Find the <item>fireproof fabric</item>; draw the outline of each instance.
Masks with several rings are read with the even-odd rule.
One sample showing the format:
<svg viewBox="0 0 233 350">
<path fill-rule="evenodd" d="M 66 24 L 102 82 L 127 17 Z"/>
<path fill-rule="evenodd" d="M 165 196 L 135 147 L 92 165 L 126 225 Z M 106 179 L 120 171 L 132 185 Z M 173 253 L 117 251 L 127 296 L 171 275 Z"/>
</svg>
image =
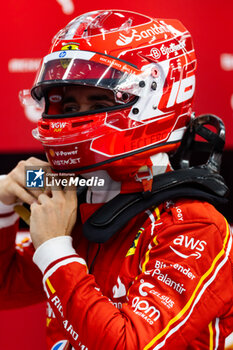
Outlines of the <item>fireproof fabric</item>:
<svg viewBox="0 0 233 350">
<path fill-rule="evenodd" d="M 82 224 L 102 204 L 91 204 L 83 203 L 80 207 L 80 217 L 72 233 L 73 239 L 66 237 L 59 237 L 46 242 L 38 248 L 35 254 L 30 240 L 23 242 L 15 248 L 15 236 L 17 229 L 17 222 L 10 220 L 13 213 L 7 209 L 0 220 L 5 220 L 0 234 L 1 284 L 0 298 L 1 308 L 14 307 L 35 303 L 46 298 L 48 299 L 47 321 L 48 349 L 146 349 L 224 349 L 224 339 L 232 331 L 233 317 L 232 293 L 233 289 L 232 268 L 233 253 L 232 246 L 232 233 L 224 217 L 211 205 L 205 202 L 186 199 L 187 200 L 168 201 L 158 207 L 145 211 L 134 218 L 117 234 L 104 244 L 89 243 L 82 235 Z M 36 265 L 31 262 L 34 253 L 34 260 L 43 272 L 43 277 Z M 43 282 L 44 293 L 42 289 L 41 278 Z"/>
</svg>

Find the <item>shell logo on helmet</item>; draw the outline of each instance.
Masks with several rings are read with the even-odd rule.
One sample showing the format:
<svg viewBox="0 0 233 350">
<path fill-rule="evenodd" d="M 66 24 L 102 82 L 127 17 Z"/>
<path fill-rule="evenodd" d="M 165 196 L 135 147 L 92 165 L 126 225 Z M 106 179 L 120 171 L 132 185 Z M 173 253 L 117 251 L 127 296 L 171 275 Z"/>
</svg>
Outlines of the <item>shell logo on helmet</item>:
<svg viewBox="0 0 233 350">
<path fill-rule="evenodd" d="M 55 155 L 55 151 L 53 149 L 49 149 L 49 151 L 48 151 L 51 156 L 54 157 Z"/>
<path fill-rule="evenodd" d="M 174 151 L 179 145 L 183 134 L 191 118 L 191 110 L 195 89 L 196 58 L 191 35 L 178 20 L 156 19 L 133 12 L 120 10 L 102 10 L 79 15 L 55 36 L 49 54 L 45 57 L 31 94 L 38 102 L 45 101 L 45 108 L 37 128 L 33 132 L 34 137 L 41 141 L 49 159 L 53 158 L 49 151 L 52 147 L 55 153 L 53 159 L 54 169 L 58 171 L 73 171 L 77 174 L 100 169 L 124 169 L 128 173 L 134 173 L 143 165 L 151 166 L 150 157 L 156 153 Z M 113 105 L 100 109 L 94 109 L 85 113 L 73 112 L 64 114 L 61 105 L 69 86 L 85 89 L 98 88 L 102 91 L 110 91 L 115 101 Z M 56 163 L 56 152 L 71 152 L 79 146 L 80 161 L 67 164 L 59 159 Z M 52 123 L 68 122 L 68 126 L 54 135 Z M 54 102 L 47 97 L 61 95 L 61 101 Z M 65 58 L 58 56 L 63 52 L 67 52 Z"/>
</svg>

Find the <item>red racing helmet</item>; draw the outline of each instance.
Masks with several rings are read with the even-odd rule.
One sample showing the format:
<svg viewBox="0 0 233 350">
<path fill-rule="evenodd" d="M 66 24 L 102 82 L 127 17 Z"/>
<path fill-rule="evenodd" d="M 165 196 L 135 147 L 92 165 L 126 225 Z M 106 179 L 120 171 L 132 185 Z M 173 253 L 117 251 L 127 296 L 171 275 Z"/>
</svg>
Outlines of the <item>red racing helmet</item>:
<svg viewBox="0 0 233 350">
<path fill-rule="evenodd" d="M 56 171 L 84 173 L 100 169 L 114 169 L 118 172 L 135 172 L 143 165 L 151 166 L 150 157 L 156 153 L 173 151 L 178 147 L 191 117 L 191 109 L 195 88 L 196 58 L 191 35 L 178 20 L 168 19 L 156 19 L 136 13 L 122 10 L 102 10 L 83 14 L 72 21 L 54 37 L 49 54 L 44 57 L 34 85 L 31 92 L 33 98 L 45 107 L 36 129 L 33 130 L 33 136 L 41 141 L 51 165 Z M 64 112 L 62 105 L 67 89 L 81 87 L 100 88 L 103 93 L 110 90 L 114 100 L 114 104 L 94 108 L 87 112 L 69 110 Z"/>
</svg>

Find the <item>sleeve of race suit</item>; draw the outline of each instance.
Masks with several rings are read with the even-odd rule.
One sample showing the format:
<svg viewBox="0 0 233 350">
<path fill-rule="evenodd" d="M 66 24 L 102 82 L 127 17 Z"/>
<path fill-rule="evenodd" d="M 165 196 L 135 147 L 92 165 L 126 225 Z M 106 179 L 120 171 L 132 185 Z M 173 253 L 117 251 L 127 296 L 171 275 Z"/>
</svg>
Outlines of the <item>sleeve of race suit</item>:
<svg viewBox="0 0 233 350">
<path fill-rule="evenodd" d="M 1 265 L 0 274 L 0 309 L 5 309 L 14 308 L 31 304 L 41 301 L 44 297 L 44 294 L 41 282 L 41 272 L 32 262 L 32 258 L 34 250 L 30 240 L 28 237 L 19 244 L 16 244 L 16 235 L 18 231 L 18 215 L 14 211 L 14 205 L 5 205 L 0 202 L 0 267 Z"/>
<path fill-rule="evenodd" d="M 174 349 L 174 342 L 177 348 L 186 348 L 203 330 L 209 326 L 217 316 L 228 312 L 232 304 L 232 266 L 230 262 L 232 258 L 232 236 L 227 223 L 223 217 L 215 211 L 210 214 L 209 205 L 183 206 L 182 204 L 157 218 L 152 220 L 145 225 L 145 230 L 139 239 L 137 249 L 142 249 L 139 269 L 139 273 L 127 291 L 127 299 L 120 310 L 116 308 L 110 299 L 103 295 L 93 276 L 89 274 L 85 261 L 76 254 L 70 237 L 60 237 L 47 241 L 38 248 L 34 256 L 34 262 L 39 266 L 43 273 L 43 285 L 49 301 L 67 337 L 74 348 L 80 348 L 97 349 Z M 215 215 L 215 224 L 210 218 Z M 196 214 L 198 219 L 193 223 Z"/>
</svg>

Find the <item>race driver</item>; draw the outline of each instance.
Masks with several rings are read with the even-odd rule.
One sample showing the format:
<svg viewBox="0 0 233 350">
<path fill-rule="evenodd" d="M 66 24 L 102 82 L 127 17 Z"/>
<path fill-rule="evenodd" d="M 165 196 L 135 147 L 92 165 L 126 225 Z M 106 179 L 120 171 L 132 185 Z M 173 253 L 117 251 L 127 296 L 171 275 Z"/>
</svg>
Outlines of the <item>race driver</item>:
<svg viewBox="0 0 233 350">
<path fill-rule="evenodd" d="M 45 55 L 31 95 L 45 110 L 33 134 L 43 144 L 49 163 L 33 158 L 20 162 L 14 170 L 0 180 L 1 219 L 1 307 L 6 308 L 32 304 L 47 298 L 47 349 L 224 349 L 225 338 L 232 332 L 233 319 L 232 236 L 228 223 L 211 203 L 217 203 L 219 192 L 224 186 L 219 179 L 213 156 L 206 167 L 191 169 L 181 162 L 180 169 L 172 169 L 169 157 L 177 149 L 190 122 L 196 124 L 191 110 L 195 86 L 196 58 L 190 34 L 179 21 L 153 18 L 131 12 L 118 10 L 102 10 L 84 14 L 71 22 L 55 36 L 49 54 Z M 74 173 L 87 179 L 94 175 L 106 180 L 104 188 L 89 188 L 81 195 L 65 188 L 33 189 L 25 185 L 25 171 L 27 167 L 43 170 L 48 164 L 54 172 Z M 32 242 L 25 241 L 15 248 L 15 237 L 18 226 L 18 216 L 13 210 L 18 201 L 31 205 L 30 230 Z M 85 194 L 86 200 L 80 199 Z"/>
</svg>

